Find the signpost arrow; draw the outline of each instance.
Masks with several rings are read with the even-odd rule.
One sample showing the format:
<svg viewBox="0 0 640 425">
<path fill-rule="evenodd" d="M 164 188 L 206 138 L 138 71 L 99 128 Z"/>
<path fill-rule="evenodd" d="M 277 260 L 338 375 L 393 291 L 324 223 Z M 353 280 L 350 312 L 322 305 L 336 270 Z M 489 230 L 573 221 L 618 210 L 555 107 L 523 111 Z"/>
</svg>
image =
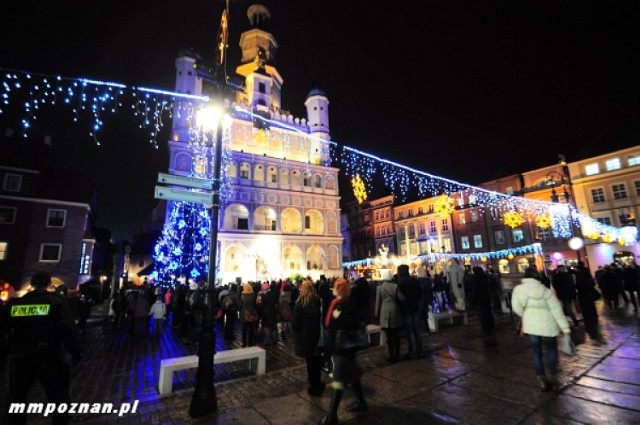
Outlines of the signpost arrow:
<svg viewBox="0 0 640 425">
<path fill-rule="evenodd" d="M 204 204 L 210 206 L 213 202 L 213 193 L 197 192 L 186 189 L 165 187 L 163 186 L 155 186 L 155 198 L 158 199 L 172 201 L 179 201 Z"/>
<path fill-rule="evenodd" d="M 158 173 L 158 183 L 161 183 L 169 185 L 174 185 L 192 188 L 208 190 L 213 190 L 213 181 L 205 179 L 175 175 L 163 173 Z"/>
</svg>

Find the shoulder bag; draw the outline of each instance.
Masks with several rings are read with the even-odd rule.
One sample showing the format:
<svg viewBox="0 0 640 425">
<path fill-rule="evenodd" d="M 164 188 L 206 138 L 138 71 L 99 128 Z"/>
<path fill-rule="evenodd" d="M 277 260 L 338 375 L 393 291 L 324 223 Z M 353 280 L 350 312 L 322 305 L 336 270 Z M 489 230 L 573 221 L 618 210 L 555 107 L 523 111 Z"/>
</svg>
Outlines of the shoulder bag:
<svg viewBox="0 0 640 425">
<path fill-rule="evenodd" d="M 369 339 L 364 324 L 354 329 L 340 329 L 336 331 L 335 350 L 338 351 L 353 351 L 360 350 L 370 347 Z"/>
</svg>

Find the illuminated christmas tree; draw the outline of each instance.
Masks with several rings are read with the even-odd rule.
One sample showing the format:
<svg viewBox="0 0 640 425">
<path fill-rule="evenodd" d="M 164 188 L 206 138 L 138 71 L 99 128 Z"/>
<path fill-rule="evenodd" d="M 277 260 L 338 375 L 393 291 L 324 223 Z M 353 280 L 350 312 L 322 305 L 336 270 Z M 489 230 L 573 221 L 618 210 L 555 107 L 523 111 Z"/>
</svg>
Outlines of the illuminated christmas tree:
<svg viewBox="0 0 640 425">
<path fill-rule="evenodd" d="M 206 207 L 200 204 L 180 202 L 174 202 L 171 212 L 164 226 L 162 234 L 154 249 L 155 270 L 152 275 L 153 279 L 160 285 L 164 287 L 174 286 L 177 279 L 183 278 L 187 281 L 191 279 L 198 280 L 207 275 L 209 250 L 210 214 Z"/>
</svg>

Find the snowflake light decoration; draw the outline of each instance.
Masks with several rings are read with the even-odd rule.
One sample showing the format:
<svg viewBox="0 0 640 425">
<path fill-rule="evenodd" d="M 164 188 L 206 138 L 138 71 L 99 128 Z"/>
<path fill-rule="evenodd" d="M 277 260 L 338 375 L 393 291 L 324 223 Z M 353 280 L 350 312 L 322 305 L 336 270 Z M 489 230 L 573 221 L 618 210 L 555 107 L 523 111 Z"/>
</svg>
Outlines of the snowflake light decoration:
<svg viewBox="0 0 640 425">
<path fill-rule="evenodd" d="M 444 194 L 437 198 L 434 204 L 434 209 L 436 213 L 443 215 L 450 215 L 454 210 L 453 199 L 448 196 Z"/>
<path fill-rule="evenodd" d="M 359 204 L 361 204 L 367 199 L 367 195 L 366 188 L 364 182 L 360 176 L 357 175 L 351 179 L 351 184 L 353 189 L 353 193 L 355 197 Z"/>
<path fill-rule="evenodd" d="M 522 216 L 519 212 L 511 210 L 512 211 L 508 211 L 503 214 L 503 219 L 504 223 L 512 228 L 515 228 L 521 225 L 524 221 L 524 220 Z"/>
<path fill-rule="evenodd" d="M 539 215 L 536 219 L 536 223 L 537 227 L 544 229 L 551 227 L 552 223 L 552 219 L 550 214 L 548 213 L 544 213 Z"/>
</svg>

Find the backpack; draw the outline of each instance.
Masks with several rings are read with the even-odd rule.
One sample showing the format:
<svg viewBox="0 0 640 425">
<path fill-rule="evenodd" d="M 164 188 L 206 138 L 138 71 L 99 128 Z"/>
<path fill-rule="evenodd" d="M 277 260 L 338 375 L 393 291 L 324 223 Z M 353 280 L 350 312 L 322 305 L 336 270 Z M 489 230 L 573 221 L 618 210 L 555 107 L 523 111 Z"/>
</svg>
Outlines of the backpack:
<svg viewBox="0 0 640 425">
<path fill-rule="evenodd" d="M 221 307 L 223 311 L 228 312 L 233 310 L 235 305 L 232 294 L 226 294 L 223 298 L 222 300 Z"/>
</svg>

